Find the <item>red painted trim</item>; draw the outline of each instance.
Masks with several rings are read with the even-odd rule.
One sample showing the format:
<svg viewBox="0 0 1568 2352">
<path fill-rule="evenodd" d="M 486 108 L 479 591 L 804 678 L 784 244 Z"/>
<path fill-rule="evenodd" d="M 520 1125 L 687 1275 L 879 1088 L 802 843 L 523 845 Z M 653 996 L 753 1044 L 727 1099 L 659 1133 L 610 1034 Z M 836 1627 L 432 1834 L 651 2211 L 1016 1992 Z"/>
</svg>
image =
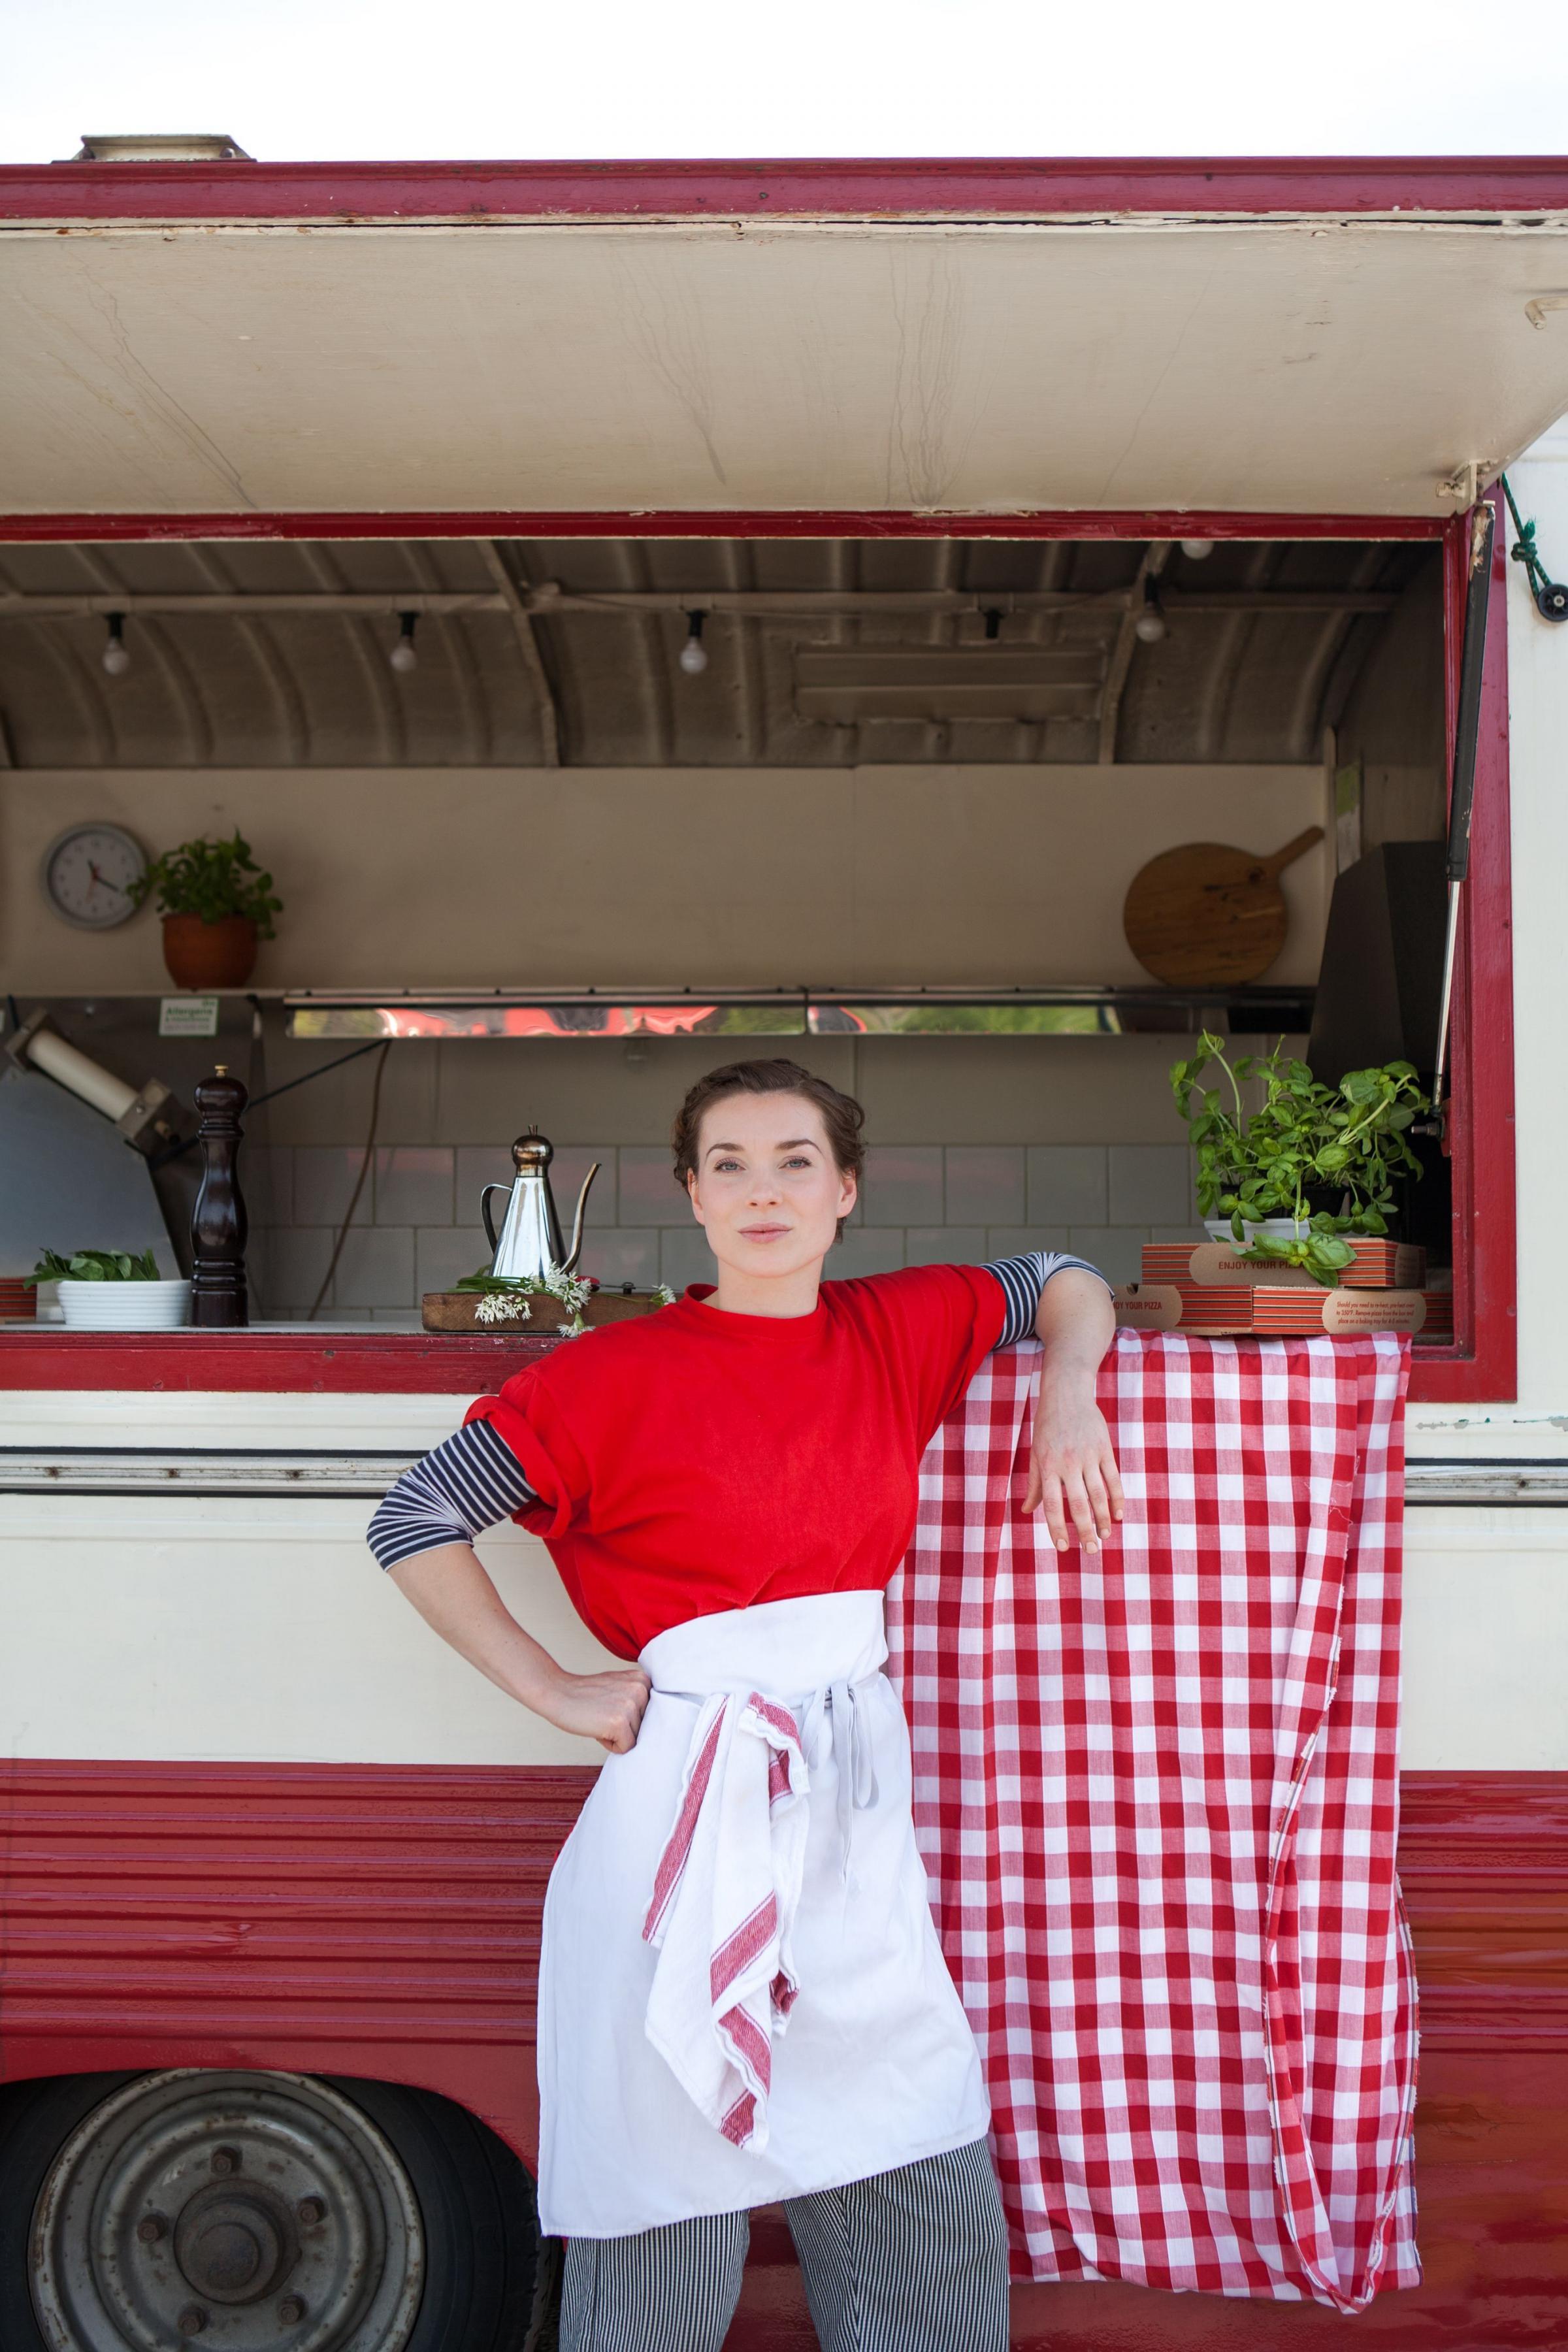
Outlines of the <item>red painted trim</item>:
<svg viewBox="0 0 1568 2352">
<path fill-rule="evenodd" d="M 1018 512 L 687 509 L 572 512 L 552 510 L 149 514 L 102 513 L 0 515 L 0 542 L 90 542 L 224 540 L 637 539 L 897 539 L 1106 540 L 1194 537 L 1249 540 L 1423 541 L 1441 538 L 1447 527 L 1444 518 L 1180 510 L 1037 510 Z"/>
<path fill-rule="evenodd" d="M 1552 211 L 1568 206 L 1568 161 L 1561 157 L 1378 157 L 1357 158 L 811 159 L 559 162 L 475 161 L 11 164 L 0 169 L 0 218 L 32 221 L 194 219 L 445 220 L 740 217 L 1049 217 L 1066 215 L 1446 213 L 1468 215 Z"/>
<path fill-rule="evenodd" d="M 447 1393 L 470 1396 L 495 1389 L 510 1371 L 558 1344 L 554 1339 L 405 1332 L 333 1332 L 329 1326 L 319 1334 L 252 1331 L 125 1334 L 64 1330 L 0 1330 L 0 1390 L 181 1392 Z"/>
<path fill-rule="evenodd" d="M 1500 515 L 1495 531 L 1475 792 L 1470 875 L 1463 898 L 1454 996 L 1450 1139 L 1454 1197 L 1456 1345 L 1452 1349 L 1421 1349 L 1413 1357 L 1410 1393 L 1413 1402 L 1509 1402 L 1517 1391 L 1517 1237 L 1508 692 L 1507 518 Z M 1467 521 L 1450 526 L 1445 551 L 1446 718 L 1450 751 L 1457 711 L 1467 562 Z"/>
<path fill-rule="evenodd" d="M 430 1334 L 396 1330 L 321 1333 L 193 1330 L 136 1334 L 0 1327 L 0 1391 L 174 1393 L 445 1394 L 470 1396 L 497 1390 L 507 1375 L 561 1344 L 555 1338 Z M 1430 1394 L 1428 1373 L 1446 1380 L 1468 1371 L 1473 1360 L 1463 1350 L 1419 1349 L 1414 1356 L 1411 1393 Z M 1246 1339 L 1224 1345 L 1265 1346 L 1269 1341 Z"/>
</svg>

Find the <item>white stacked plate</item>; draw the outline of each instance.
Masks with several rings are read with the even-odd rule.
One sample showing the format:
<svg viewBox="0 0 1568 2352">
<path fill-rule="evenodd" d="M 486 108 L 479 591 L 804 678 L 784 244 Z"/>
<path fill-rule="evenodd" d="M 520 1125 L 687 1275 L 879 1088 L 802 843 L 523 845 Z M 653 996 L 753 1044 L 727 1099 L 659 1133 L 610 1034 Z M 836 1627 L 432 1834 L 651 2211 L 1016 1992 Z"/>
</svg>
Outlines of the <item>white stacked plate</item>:
<svg viewBox="0 0 1568 2352">
<path fill-rule="evenodd" d="M 183 1327 L 188 1319 L 191 1284 L 186 1278 L 110 1282 L 60 1280 L 58 1292 L 68 1328 L 101 1330 L 156 1330 Z"/>
</svg>

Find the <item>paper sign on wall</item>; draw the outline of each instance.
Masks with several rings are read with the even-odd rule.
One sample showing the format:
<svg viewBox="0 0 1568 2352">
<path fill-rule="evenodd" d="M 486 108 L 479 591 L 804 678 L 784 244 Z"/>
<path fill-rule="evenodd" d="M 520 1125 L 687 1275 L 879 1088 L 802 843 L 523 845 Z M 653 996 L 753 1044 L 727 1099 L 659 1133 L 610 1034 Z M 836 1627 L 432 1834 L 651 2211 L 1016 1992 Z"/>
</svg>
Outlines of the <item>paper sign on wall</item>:
<svg viewBox="0 0 1568 2352">
<path fill-rule="evenodd" d="M 161 999 L 158 1034 L 162 1037 L 211 1037 L 216 1034 L 218 1026 L 219 999 L 216 994 L 192 994 Z"/>
</svg>

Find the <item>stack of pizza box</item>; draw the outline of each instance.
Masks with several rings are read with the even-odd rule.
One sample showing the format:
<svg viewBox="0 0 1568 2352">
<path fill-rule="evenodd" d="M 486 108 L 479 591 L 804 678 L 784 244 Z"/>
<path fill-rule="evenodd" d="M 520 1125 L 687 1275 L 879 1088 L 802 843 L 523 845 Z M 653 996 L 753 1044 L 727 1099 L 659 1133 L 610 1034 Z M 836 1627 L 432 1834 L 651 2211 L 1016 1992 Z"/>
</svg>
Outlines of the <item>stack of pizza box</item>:
<svg viewBox="0 0 1568 2352">
<path fill-rule="evenodd" d="M 1385 1330 L 1419 1334 L 1429 1342 L 1452 1339 L 1452 1295 L 1438 1277 L 1428 1282 L 1425 1250 L 1412 1244 L 1363 1236 L 1351 1241 L 1354 1262 L 1342 1272 L 1338 1288 L 1325 1288 L 1303 1269 L 1247 1258 L 1233 1242 L 1143 1244 L 1141 1283 L 1123 1286 L 1116 1295 L 1118 1323 L 1131 1328 L 1180 1329 L 1200 1336 L 1247 1334 L 1274 1336 L 1321 1332 L 1345 1334 Z"/>
</svg>

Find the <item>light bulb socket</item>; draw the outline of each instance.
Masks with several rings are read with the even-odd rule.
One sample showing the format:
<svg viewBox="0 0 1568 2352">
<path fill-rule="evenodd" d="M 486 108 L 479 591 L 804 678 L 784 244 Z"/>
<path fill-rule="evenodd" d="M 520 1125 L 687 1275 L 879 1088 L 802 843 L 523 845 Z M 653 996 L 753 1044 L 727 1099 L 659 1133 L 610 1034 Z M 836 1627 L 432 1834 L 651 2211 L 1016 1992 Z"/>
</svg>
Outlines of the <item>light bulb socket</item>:
<svg viewBox="0 0 1568 2352">
<path fill-rule="evenodd" d="M 1134 634 L 1142 643 L 1157 644 L 1167 635 L 1168 626 L 1153 577 L 1146 575 L 1143 582 L 1143 605 L 1134 623 Z"/>
<path fill-rule="evenodd" d="M 679 667 L 688 675 L 699 675 L 708 667 L 708 654 L 702 643 L 703 631 L 706 615 L 702 611 L 695 610 L 687 613 L 688 635 L 679 656 Z"/>
<path fill-rule="evenodd" d="M 107 615 L 107 637 L 100 655 L 101 667 L 110 676 L 123 675 L 132 667 L 132 655 L 124 641 L 124 614 L 112 613 Z"/>
<path fill-rule="evenodd" d="M 391 667 L 399 674 L 406 674 L 416 667 L 418 656 L 415 643 L 415 634 L 418 616 L 416 613 L 405 611 L 399 614 L 401 627 L 399 639 L 390 652 L 388 657 Z"/>
</svg>

